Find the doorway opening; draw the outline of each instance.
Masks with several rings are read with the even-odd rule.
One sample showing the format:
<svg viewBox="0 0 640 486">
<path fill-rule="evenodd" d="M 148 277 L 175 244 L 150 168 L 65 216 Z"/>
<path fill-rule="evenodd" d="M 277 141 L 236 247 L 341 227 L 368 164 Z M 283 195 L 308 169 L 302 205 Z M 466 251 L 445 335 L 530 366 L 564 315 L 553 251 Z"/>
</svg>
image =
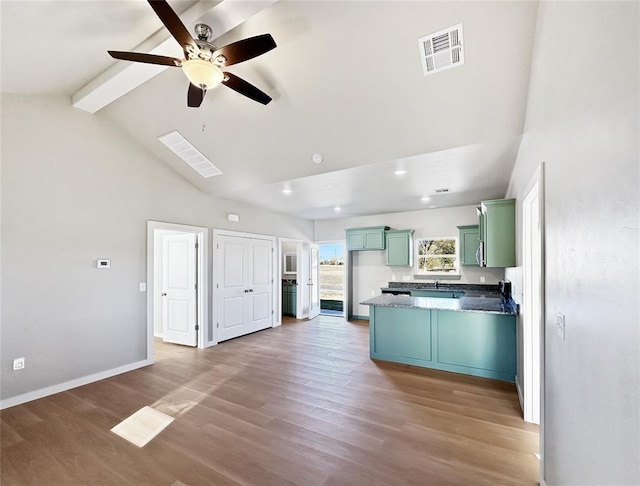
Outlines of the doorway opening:
<svg viewBox="0 0 640 486">
<path fill-rule="evenodd" d="M 345 288 L 345 269 L 344 246 L 343 242 L 319 242 L 320 275 L 320 313 L 323 315 L 344 316 Z"/>
<path fill-rule="evenodd" d="M 208 294 L 207 290 L 208 274 L 208 229 L 204 228 L 177 224 L 148 221 L 147 229 L 147 360 L 154 360 L 154 338 L 160 339 L 167 343 L 204 348 L 208 338 Z"/>
<path fill-rule="evenodd" d="M 287 320 L 287 318 L 300 319 L 303 313 L 303 299 L 302 290 L 306 287 L 302 285 L 303 281 L 303 273 L 302 250 L 303 244 L 302 240 L 298 240 L 285 238 L 279 238 L 280 272 L 280 321 Z"/>
</svg>

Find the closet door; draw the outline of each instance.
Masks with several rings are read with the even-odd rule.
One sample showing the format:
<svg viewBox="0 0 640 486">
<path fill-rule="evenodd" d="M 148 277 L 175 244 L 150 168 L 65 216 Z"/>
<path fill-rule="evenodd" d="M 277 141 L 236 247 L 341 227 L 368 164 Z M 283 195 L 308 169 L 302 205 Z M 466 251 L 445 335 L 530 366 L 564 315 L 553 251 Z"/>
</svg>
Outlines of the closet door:
<svg viewBox="0 0 640 486">
<path fill-rule="evenodd" d="M 270 327 L 273 321 L 272 306 L 272 242 L 269 240 L 223 235 L 219 238 L 218 248 L 218 270 L 220 274 L 218 281 L 218 341 L 222 341 Z"/>
</svg>

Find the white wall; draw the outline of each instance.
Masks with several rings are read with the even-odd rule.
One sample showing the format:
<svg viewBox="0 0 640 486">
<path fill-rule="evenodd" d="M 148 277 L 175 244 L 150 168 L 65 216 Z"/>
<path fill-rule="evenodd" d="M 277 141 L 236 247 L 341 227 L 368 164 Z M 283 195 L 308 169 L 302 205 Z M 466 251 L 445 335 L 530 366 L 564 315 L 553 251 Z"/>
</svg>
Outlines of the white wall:
<svg viewBox="0 0 640 486">
<path fill-rule="evenodd" d="M 545 392 L 544 427 L 546 478 L 547 485 L 640 485 L 640 398 L 639 219 L 640 166 L 639 159 L 639 53 L 640 7 L 639 2 L 542 2 L 539 9 L 525 130 L 507 196 L 516 197 L 520 208 L 530 177 L 543 160 L 546 168 L 545 206 L 546 234 Z M 555 320 L 558 312 L 566 315 L 566 338 L 564 342 L 556 335 Z M 519 296 L 522 292 L 520 268 L 507 271 Z"/>
<path fill-rule="evenodd" d="M 146 279 L 146 220 L 153 220 L 312 240 L 313 223 L 243 204 L 204 195 L 153 157 L 101 115 L 92 115 L 73 109 L 67 97 L 30 97 L 2 94 L 2 267 L 1 286 L 2 297 L 1 362 L 2 400 L 141 361 L 146 357 L 146 294 L 138 291 L 138 284 Z M 11 372 L 12 359 L 26 357 L 26 370 Z M 111 258 L 111 270 L 96 270 L 96 258 Z M 240 223 L 229 223 L 226 218 L 228 212 L 240 214 Z"/>
<path fill-rule="evenodd" d="M 345 240 L 345 229 L 385 225 L 395 229 L 414 229 L 414 242 L 417 238 L 458 236 L 457 226 L 477 224 L 476 206 L 457 207 L 386 214 L 319 221 L 315 222 L 315 241 Z M 388 282 L 395 280 L 402 281 L 404 277 L 409 276 L 412 282 L 416 267 L 390 267 L 386 265 L 386 251 L 355 251 L 350 254 L 353 267 L 352 281 L 353 297 L 352 314 L 360 316 L 368 316 L 368 306 L 358 305 L 361 301 L 380 294 L 380 288 L 388 286 Z M 461 278 L 452 283 L 480 283 L 480 277 L 484 276 L 487 284 L 496 283 L 504 276 L 504 269 L 481 268 L 474 266 L 461 266 Z M 419 282 L 426 282 L 423 278 Z"/>
</svg>

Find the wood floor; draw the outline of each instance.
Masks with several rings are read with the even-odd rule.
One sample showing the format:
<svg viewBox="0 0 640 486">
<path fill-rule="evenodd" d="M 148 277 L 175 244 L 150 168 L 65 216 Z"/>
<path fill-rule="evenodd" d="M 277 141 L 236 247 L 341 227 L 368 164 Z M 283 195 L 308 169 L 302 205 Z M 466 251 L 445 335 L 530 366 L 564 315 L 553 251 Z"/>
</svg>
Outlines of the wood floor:
<svg viewBox="0 0 640 486">
<path fill-rule="evenodd" d="M 157 343 L 155 365 L 12 408 L 1 412 L 1 486 L 147 485 L 162 486 L 241 485 L 518 485 L 537 484 L 538 429 L 522 421 L 513 384 L 369 360 L 367 323 L 322 316 L 311 321 L 294 321 L 204 350 Z M 144 406 L 151 406 L 176 418 L 171 425 L 142 449 L 109 432 L 112 427 Z"/>
</svg>

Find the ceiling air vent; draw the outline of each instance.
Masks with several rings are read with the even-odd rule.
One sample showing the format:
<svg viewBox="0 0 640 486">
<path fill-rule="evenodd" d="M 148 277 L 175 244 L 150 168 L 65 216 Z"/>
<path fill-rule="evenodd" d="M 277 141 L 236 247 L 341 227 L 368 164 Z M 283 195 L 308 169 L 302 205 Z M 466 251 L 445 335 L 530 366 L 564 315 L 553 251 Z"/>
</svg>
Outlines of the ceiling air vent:
<svg viewBox="0 0 640 486">
<path fill-rule="evenodd" d="M 173 131 L 157 138 L 158 140 L 165 145 L 202 176 L 205 178 L 216 176 L 222 174 L 222 171 L 218 168 L 177 131 Z"/>
<path fill-rule="evenodd" d="M 463 25 L 459 24 L 440 31 L 423 37 L 418 40 L 424 75 L 428 75 L 440 71 L 464 64 L 463 37 Z"/>
</svg>

